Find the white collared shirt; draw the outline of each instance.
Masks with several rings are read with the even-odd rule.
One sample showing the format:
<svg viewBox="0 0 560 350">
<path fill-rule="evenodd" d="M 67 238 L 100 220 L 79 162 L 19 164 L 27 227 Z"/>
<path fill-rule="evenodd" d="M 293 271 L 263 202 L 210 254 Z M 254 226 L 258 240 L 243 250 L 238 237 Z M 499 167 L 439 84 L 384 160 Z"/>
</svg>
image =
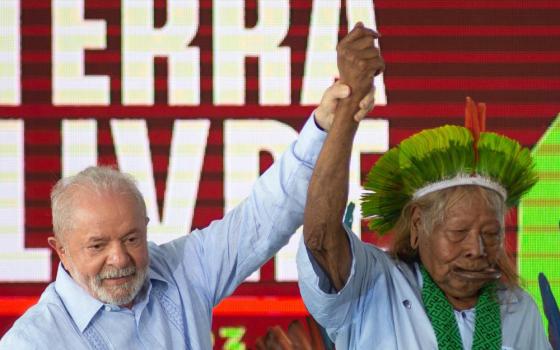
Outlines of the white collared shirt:
<svg viewBox="0 0 560 350">
<path fill-rule="evenodd" d="M 303 221 L 303 214 L 308 183 L 326 134 L 318 128 L 310 117 L 298 138 L 277 162 L 258 179 L 249 197 L 219 220 L 213 221 L 208 227 L 194 231 L 162 245 L 149 244 L 149 279 L 131 309 L 104 304 L 90 295 L 72 279 L 63 268 L 59 267 L 56 281 L 48 286 L 37 304 L 29 309 L 0 340 L 0 350 L 45 349 L 194 349 L 211 349 L 211 330 L 212 308 L 233 292 L 235 288 L 285 244 Z"/>
<path fill-rule="evenodd" d="M 352 254 L 351 272 L 346 284 L 339 292 L 335 292 L 328 278 L 301 241 L 297 257 L 299 287 L 305 304 L 312 315 L 326 330 L 329 336 L 335 343 L 337 350 L 352 349 L 381 349 L 386 350 L 397 349 L 410 350 L 419 349 L 426 350 L 437 349 L 437 341 L 432 326 L 426 313 L 421 299 L 422 278 L 417 264 L 411 265 L 392 259 L 388 254 L 374 246 L 363 242 L 347 228 Z M 539 350 L 552 349 L 544 333 L 541 317 L 533 300 L 528 294 L 520 289 L 511 290 L 499 288 L 498 295 L 500 304 L 502 327 L 502 349 Z M 459 312 L 455 313 L 465 350 L 471 348 L 474 326 L 474 310 L 465 312 L 465 317 Z"/>
</svg>

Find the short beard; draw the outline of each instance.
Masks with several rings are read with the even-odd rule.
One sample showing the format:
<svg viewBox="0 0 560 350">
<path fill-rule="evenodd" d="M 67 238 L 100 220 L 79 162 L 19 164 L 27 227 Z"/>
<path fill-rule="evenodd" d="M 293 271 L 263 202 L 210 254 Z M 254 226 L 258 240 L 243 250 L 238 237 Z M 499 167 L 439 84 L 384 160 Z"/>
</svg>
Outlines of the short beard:
<svg viewBox="0 0 560 350">
<path fill-rule="evenodd" d="M 133 265 L 122 269 L 111 267 L 107 267 L 94 277 L 89 279 L 88 283 L 91 290 L 96 295 L 98 299 L 105 303 L 117 305 L 125 305 L 131 303 L 140 291 L 145 281 L 147 273 L 147 269 L 137 270 L 135 266 Z M 105 278 L 115 278 L 133 275 L 132 280 L 123 284 L 114 286 L 103 287 L 102 283 Z"/>
<path fill-rule="evenodd" d="M 102 271 L 93 277 L 84 277 L 80 272 L 73 268 L 71 270 L 72 275 L 80 282 L 86 284 L 91 295 L 102 302 L 107 304 L 118 305 L 120 306 L 130 304 L 139 293 L 143 286 L 147 276 L 147 267 L 142 269 L 138 270 L 135 265 L 131 265 L 121 269 L 110 266 L 106 266 Z M 102 283 L 104 279 L 111 278 L 125 277 L 133 275 L 132 280 L 120 285 L 104 287 Z M 70 257 L 69 257 L 73 267 L 75 266 Z"/>
</svg>

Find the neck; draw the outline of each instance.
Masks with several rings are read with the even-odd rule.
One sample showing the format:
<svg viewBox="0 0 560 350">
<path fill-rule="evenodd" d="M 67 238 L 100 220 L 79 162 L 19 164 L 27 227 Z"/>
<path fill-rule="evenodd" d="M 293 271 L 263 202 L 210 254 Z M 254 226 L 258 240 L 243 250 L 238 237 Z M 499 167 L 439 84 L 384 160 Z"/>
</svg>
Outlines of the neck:
<svg viewBox="0 0 560 350">
<path fill-rule="evenodd" d="M 464 298 L 457 298 L 450 295 L 444 292 L 444 294 L 446 298 L 453 307 L 456 310 L 460 311 L 474 308 L 476 306 L 478 299 L 478 295 L 472 297 Z"/>
</svg>

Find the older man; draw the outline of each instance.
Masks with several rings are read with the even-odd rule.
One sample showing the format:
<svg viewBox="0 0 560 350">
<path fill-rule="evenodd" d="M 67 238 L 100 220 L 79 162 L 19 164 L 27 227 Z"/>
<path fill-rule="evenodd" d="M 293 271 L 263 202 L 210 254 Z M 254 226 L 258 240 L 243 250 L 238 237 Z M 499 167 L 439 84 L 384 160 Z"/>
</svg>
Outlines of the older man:
<svg viewBox="0 0 560 350">
<path fill-rule="evenodd" d="M 340 80 L 352 88 L 353 95 L 338 104 L 334 122 L 321 152 L 310 183 L 304 219 L 304 241 L 297 255 L 301 293 L 310 312 L 327 331 L 338 349 L 549 349 L 538 311 L 531 297 L 518 287 L 517 276 L 505 252 L 504 243 L 504 216 L 507 207 L 515 205 L 519 199 L 536 181 L 529 152 L 514 141 L 503 136 L 484 132 L 485 106 L 468 99 L 466 127 L 446 126 L 422 132 L 407 139 L 380 158 L 368 176 L 363 206 L 364 216 L 371 220 L 370 227 L 382 233 L 395 229 L 395 240 L 391 255 L 362 241 L 341 223 L 347 198 L 348 166 L 352 143 L 357 125 L 350 117 L 358 107 L 359 96 L 365 94 L 371 75 L 356 75 L 351 66 L 366 65 L 358 43 L 371 35 L 363 29 L 353 32 L 338 45 Z"/>
<path fill-rule="evenodd" d="M 47 240 L 61 260 L 55 281 L 47 287 L 37 304 L 26 312 L 0 342 L 0 349 L 210 349 L 212 308 L 228 295 L 250 274 L 257 269 L 287 243 L 294 231 L 302 224 L 305 196 L 309 179 L 325 135 L 324 129 L 329 129 L 338 99 L 350 95 L 349 87 L 336 83 L 325 92 L 321 104 L 303 128 L 299 137 L 277 163 L 259 178 L 250 196 L 222 219 L 205 228 L 162 245 L 147 242 L 147 218 L 144 200 L 132 178 L 108 167 L 91 167 L 71 177 L 60 180 L 51 193 L 54 236 Z M 373 92 L 362 99 L 362 108 L 354 117 L 361 120 L 373 106 Z"/>
</svg>

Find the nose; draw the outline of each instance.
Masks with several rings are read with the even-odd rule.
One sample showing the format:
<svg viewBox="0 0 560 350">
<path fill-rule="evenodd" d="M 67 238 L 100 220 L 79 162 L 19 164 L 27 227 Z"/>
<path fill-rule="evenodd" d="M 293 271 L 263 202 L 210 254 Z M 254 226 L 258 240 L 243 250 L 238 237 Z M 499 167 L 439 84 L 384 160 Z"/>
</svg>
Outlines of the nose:
<svg viewBox="0 0 560 350">
<path fill-rule="evenodd" d="M 481 235 L 477 232 L 471 231 L 463 242 L 462 242 L 465 254 L 466 257 L 471 258 L 477 258 L 486 256 L 486 252 L 484 244 Z"/>
<path fill-rule="evenodd" d="M 129 266 L 131 258 L 126 248 L 123 244 L 119 242 L 115 242 L 110 248 L 108 257 L 107 258 L 107 264 L 114 266 L 118 268 L 123 268 Z"/>
</svg>

